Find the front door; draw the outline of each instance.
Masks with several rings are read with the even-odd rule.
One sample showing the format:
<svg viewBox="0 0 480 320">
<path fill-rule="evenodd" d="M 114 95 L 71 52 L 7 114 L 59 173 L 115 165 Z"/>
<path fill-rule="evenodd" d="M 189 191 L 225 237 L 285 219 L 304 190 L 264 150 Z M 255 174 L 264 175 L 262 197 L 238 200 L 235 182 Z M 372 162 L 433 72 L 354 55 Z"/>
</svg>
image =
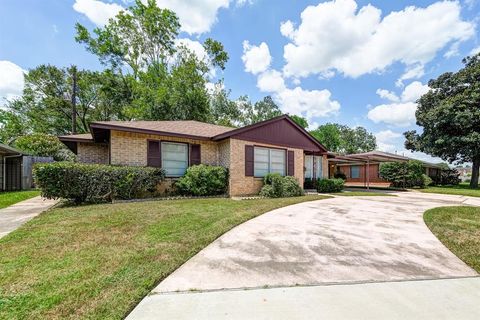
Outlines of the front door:
<svg viewBox="0 0 480 320">
<path fill-rule="evenodd" d="M 318 179 L 322 177 L 323 168 L 322 165 L 322 156 L 319 156 L 305 155 L 304 159 L 305 173 L 305 179 Z"/>
</svg>

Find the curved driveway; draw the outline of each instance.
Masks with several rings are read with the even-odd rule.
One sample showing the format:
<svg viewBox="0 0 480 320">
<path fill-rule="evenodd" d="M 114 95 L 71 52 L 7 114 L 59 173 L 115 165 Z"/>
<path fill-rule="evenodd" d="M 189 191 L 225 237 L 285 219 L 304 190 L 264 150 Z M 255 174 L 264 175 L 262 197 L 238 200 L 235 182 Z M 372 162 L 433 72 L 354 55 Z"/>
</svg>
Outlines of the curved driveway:
<svg viewBox="0 0 480 320">
<path fill-rule="evenodd" d="M 396 197 L 341 197 L 299 204 L 275 210 L 251 220 L 233 229 L 215 241 L 161 282 L 152 292 L 163 292 L 276 286 L 311 285 L 316 284 L 444 278 L 475 276 L 476 272 L 467 266 L 438 241 L 423 222 L 423 214 L 426 209 L 440 206 L 465 204 L 480 205 L 480 200 L 458 196 L 438 195 L 408 192 L 398 193 Z"/>
</svg>

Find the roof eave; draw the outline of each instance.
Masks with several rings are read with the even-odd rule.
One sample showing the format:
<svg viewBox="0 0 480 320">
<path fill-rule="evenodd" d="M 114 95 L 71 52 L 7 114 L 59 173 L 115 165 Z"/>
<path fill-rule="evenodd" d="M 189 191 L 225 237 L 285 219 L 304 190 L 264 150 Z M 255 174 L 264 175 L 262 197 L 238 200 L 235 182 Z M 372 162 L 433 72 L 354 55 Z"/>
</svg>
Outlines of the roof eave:
<svg viewBox="0 0 480 320">
<path fill-rule="evenodd" d="M 160 135 L 192 139 L 197 140 L 212 140 L 212 137 L 209 137 L 193 135 L 177 133 L 147 129 L 127 127 L 128 126 L 111 125 L 99 123 L 90 123 L 90 129 L 92 133 L 92 136 L 94 136 L 94 130 L 97 129 L 114 130 L 126 132 L 142 133 L 147 134 Z"/>
</svg>

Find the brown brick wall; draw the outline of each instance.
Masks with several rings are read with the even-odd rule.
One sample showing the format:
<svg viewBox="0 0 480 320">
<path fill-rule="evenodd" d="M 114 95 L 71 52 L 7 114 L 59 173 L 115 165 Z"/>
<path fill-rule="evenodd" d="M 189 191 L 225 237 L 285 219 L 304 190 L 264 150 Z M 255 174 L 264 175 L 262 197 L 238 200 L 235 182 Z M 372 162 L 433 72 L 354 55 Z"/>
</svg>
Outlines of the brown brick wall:
<svg viewBox="0 0 480 320">
<path fill-rule="evenodd" d="M 230 196 L 234 196 L 258 194 L 258 193 L 263 185 L 263 178 L 249 177 L 245 176 L 245 145 L 256 145 L 264 147 L 277 147 L 279 146 L 264 144 L 258 144 L 247 141 L 234 139 L 230 139 L 230 174 L 229 183 L 230 187 L 229 192 Z M 303 149 L 293 149 L 289 148 L 288 150 L 293 150 L 295 154 L 295 178 L 299 181 L 300 185 L 303 185 L 304 167 Z"/>
<path fill-rule="evenodd" d="M 77 160 L 82 163 L 99 164 L 108 164 L 109 160 L 109 152 L 107 144 L 96 144 L 92 143 L 78 142 L 77 147 Z"/>
<path fill-rule="evenodd" d="M 207 141 L 173 137 L 147 134 L 118 131 L 112 130 L 111 133 L 111 164 L 139 166 L 147 166 L 147 139 L 197 144 L 201 144 L 201 163 L 213 165 L 218 165 L 218 143 Z"/>
</svg>

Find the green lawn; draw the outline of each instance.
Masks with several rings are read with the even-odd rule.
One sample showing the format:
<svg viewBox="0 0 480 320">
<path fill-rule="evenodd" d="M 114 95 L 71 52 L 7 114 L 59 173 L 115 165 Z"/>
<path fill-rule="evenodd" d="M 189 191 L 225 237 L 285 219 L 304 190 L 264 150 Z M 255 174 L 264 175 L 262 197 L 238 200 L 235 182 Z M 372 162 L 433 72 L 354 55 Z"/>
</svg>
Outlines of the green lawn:
<svg viewBox="0 0 480 320">
<path fill-rule="evenodd" d="M 380 192 L 357 191 L 342 191 L 344 192 L 332 193 L 333 195 L 346 196 L 396 196 L 388 193 Z"/>
<path fill-rule="evenodd" d="M 164 278 L 203 248 L 231 228 L 247 220 L 273 209 L 297 203 L 328 198 L 321 196 L 305 196 L 293 198 L 244 200 L 239 201 L 228 199 L 196 199 L 96 205 L 56 208 L 42 214 L 0 240 L 0 319 L 60 319 L 69 318 L 120 319 L 126 316 L 132 308 Z"/>
<path fill-rule="evenodd" d="M 33 191 L 18 191 L 4 192 L 0 192 L 0 209 L 3 208 L 7 207 L 18 202 L 40 195 L 40 192 L 35 190 L 31 190 Z"/>
<path fill-rule="evenodd" d="M 460 184 L 457 186 L 432 186 L 425 189 L 418 189 L 418 191 L 428 193 L 450 194 L 455 195 L 462 195 L 467 196 L 480 197 L 480 188 L 474 189 L 470 189 L 468 184 Z"/>
<path fill-rule="evenodd" d="M 424 217 L 425 222 L 433 233 L 447 247 L 456 255 L 467 264 L 478 272 L 480 272 L 480 207 L 441 207 L 429 210 L 425 212 Z"/>
</svg>

